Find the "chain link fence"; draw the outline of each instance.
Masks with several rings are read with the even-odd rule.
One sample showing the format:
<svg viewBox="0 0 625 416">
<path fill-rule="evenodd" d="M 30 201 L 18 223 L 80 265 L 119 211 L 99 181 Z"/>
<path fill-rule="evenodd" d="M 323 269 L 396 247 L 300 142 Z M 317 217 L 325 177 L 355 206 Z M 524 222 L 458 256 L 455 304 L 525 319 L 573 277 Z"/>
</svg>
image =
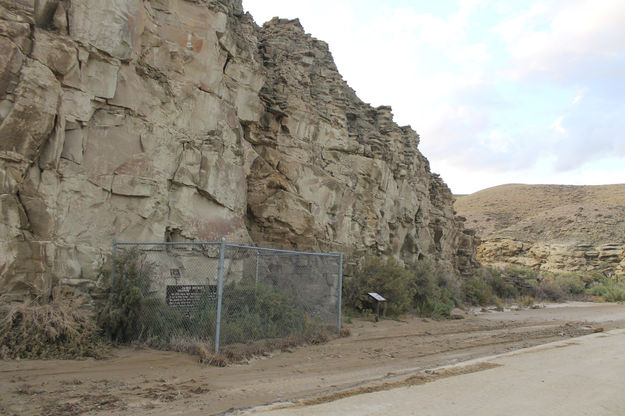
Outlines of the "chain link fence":
<svg viewBox="0 0 625 416">
<path fill-rule="evenodd" d="M 138 324 L 133 337 L 138 340 L 178 345 L 199 342 L 213 344 L 216 354 L 222 345 L 244 343 L 277 338 L 304 337 L 312 331 L 327 330 L 341 332 L 342 254 L 306 252 L 266 248 L 222 242 L 168 242 L 164 243 L 118 242 L 113 243 L 114 259 L 121 259 L 130 254 L 146 276 L 142 289 L 143 297 L 137 318 Z M 112 281 L 128 278 L 128 274 L 118 267 L 113 267 Z"/>
</svg>

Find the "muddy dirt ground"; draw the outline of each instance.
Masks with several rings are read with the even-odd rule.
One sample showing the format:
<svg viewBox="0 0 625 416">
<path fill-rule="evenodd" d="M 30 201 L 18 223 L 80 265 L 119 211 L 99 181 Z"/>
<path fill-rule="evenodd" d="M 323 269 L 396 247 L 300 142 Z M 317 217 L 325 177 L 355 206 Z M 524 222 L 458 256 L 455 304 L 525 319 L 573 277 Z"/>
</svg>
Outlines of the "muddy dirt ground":
<svg viewBox="0 0 625 416">
<path fill-rule="evenodd" d="M 0 361 L 0 415 L 177 415 L 205 415 L 224 413 L 279 401 L 304 400 L 313 402 L 328 401 L 412 376 L 431 368 L 610 329 L 625 328 L 625 305 L 572 303 L 564 305 L 550 305 L 540 309 L 516 310 L 501 312 L 469 312 L 464 319 L 444 321 L 416 318 L 375 322 L 356 319 L 345 325 L 352 331 L 350 336 L 333 340 L 326 344 L 301 347 L 280 351 L 242 363 L 220 368 L 200 364 L 197 357 L 185 354 L 134 348 L 114 349 L 110 358 L 103 360 L 36 361 L 30 360 Z"/>
</svg>

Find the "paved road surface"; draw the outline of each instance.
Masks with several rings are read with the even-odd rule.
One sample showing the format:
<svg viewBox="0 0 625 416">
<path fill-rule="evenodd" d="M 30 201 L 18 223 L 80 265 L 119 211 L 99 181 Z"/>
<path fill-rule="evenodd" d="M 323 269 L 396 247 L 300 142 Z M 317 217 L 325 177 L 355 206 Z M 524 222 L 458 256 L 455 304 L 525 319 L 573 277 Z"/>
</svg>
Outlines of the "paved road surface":
<svg viewBox="0 0 625 416">
<path fill-rule="evenodd" d="M 451 416 L 464 415 L 495 416 L 548 415 L 552 416 L 601 415 L 625 416 L 625 330 L 614 330 L 518 351 L 498 356 L 473 361 L 465 366 L 491 368 L 462 375 L 438 379 L 425 384 L 357 395 L 323 404 L 278 409 L 269 407 L 250 410 L 244 414 L 285 416 L 294 415 L 364 415 L 368 416 L 379 415 Z"/>
</svg>

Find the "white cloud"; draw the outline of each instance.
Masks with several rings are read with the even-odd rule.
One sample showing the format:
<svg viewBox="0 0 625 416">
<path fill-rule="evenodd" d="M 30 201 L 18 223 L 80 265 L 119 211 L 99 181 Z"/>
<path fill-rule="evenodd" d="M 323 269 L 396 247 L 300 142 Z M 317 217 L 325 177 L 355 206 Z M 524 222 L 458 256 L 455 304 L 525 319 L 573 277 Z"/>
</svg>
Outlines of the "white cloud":
<svg viewBox="0 0 625 416">
<path fill-rule="evenodd" d="M 572 102 L 572 104 L 576 104 L 580 103 L 580 102 L 589 91 L 590 89 L 585 87 L 583 88 L 582 88 L 577 91 L 575 96 Z"/>
<path fill-rule="evenodd" d="M 567 136 L 567 132 L 565 128 L 562 125 L 562 121 L 563 123 L 564 116 L 559 116 L 549 127 L 557 133 L 558 135 L 563 136 Z"/>
<path fill-rule="evenodd" d="M 513 64 L 519 78 L 530 72 L 542 72 L 557 78 L 566 77 L 567 73 L 575 72 L 579 66 L 589 67 L 596 66 L 600 61 L 622 56 L 625 36 L 625 3 L 621 0 L 568 0 L 564 1 L 553 1 L 547 4 L 540 4 L 531 8 L 519 16 L 507 20 L 496 26 L 493 30 L 501 35 L 507 43 L 509 53 L 515 60 Z"/>
<path fill-rule="evenodd" d="M 466 192 L 503 182 L 568 182 L 578 181 L 582 172 L 597 181 L 609 182 L 625 171 L 625 150 L 625 140 L 621 140 L 625 125 L 625 5 L 624 0 L 530 0 L 519 2 L 496 0 L 442 0 L 430 3 L 389 0 L 385 2 L 346 0 L 289 1 L 283 0 L 244 0 L 244 5 L 260 23 L 278 14 L 290 18 L 299 17 L 306 30 L 329 44 L 340 72 L 363 100 L 374 105 L 392 105 L 397 123 L 412 125 L 421 135 L 421 151 L 429 158 L 434 171 L 438 171 L 454 190 Z M 607 171 L 600 169 L 600 161 L 608 158 L 623 161 Z M 435 5 L 443 5 L 443 13 Z"/>
<path fill-rule="evenodd" d="M 506 152 L 510 150 L 510 139 L 504 136 L 500 131 L 495 129 L 489 132 L 487 138 L 480 140 L 481 144 L 495 152 Z"/>
</svg>

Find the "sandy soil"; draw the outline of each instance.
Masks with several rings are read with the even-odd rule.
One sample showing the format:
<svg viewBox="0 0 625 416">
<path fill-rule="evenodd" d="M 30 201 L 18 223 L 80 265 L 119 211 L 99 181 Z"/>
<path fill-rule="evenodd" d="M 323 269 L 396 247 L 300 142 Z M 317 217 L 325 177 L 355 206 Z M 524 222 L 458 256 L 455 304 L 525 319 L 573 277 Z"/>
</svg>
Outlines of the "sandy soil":
<svg viewBox="0 0 625 416">
<path fill-rule="evenodd" d="M 334 340 L 326 344 L 296 348 L 224 368 L 209 367 L 199 363 L 196 357 L 185 354 L 128 348 L 114 350 L 110 359 L 103 360 L 47 361 L 0 361 L 0 415 L 103 415 L 108 414 L 131 415 L 198 415 L 215 414 L 281 401 L 306 400 L 315 403 L 330 401 L 364 392 L 392 387 L 393 383 L 404 382 L 424 370 L 605 330 L 625 327 L 625 305 L 576 303 L 563 306 L 518 311 L 471 313 L 461 320 L 443 321 L 415 318 L 398 321 L 373 322 L 357 320 L 347 326 L 351 331 L 351 336 Z"/>
<path fill-rule="evenodd" d="M 345 397 L 335 401 L 312 404 L 305 401 L 261 407 L 238 413 L 242 415 L 285 416 L 320 416 L 324 415 L 343 416 L 379 416 L 394 415 L 417 416 L 428 415 L 445 416 L 468 415 L 493 416 L 523 416 L 532 415 L 569 416 L 612 416 L 625 414 L 625 403 L 622 390 L 625 379 L 625 330 L 617 329 L 610 331 L 588 335 L 571 340 L 559 341 L 495 356 L 485 357 L 456 365 L 439 368 L 409 377 L 403 383 L 395 382 L 391 388 Z"/>
</svg>

